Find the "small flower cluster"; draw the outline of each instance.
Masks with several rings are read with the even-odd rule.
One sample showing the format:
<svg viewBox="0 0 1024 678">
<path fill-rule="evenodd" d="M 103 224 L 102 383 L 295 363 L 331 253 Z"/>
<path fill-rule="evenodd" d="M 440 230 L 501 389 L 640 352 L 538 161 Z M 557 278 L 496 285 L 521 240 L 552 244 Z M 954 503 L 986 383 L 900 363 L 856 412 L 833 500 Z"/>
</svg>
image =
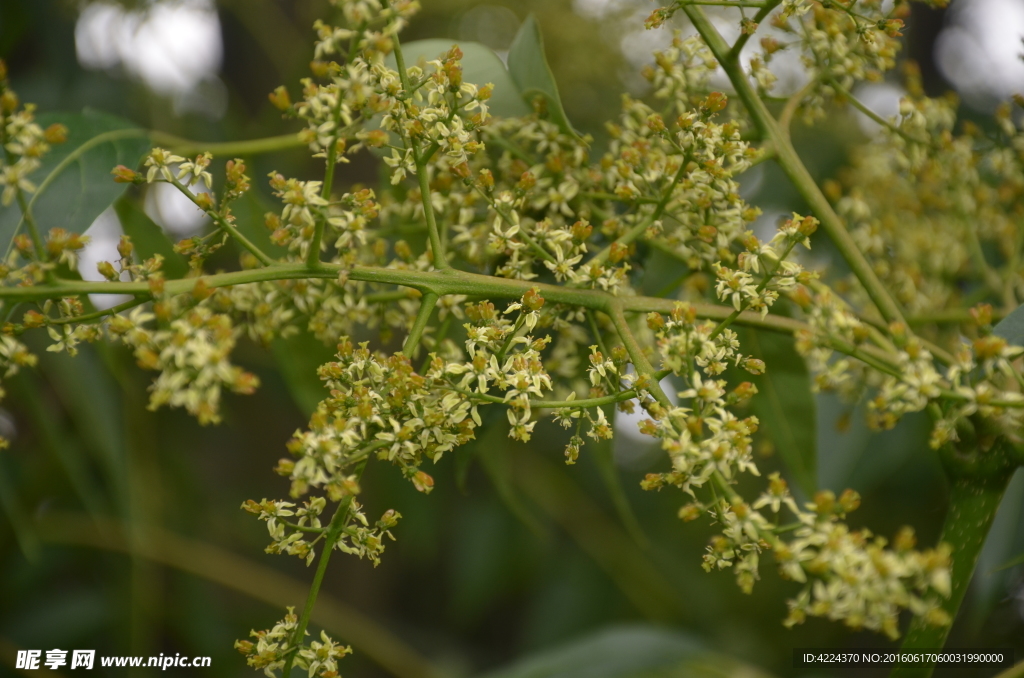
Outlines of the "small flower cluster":
<svg viewBox="0 0 1024 678">
<path fill-rule="evenodd" d="M 315 546 L 328 535 L 329 528 L 321 524 L 320 517 L 328 504 L 325 497 L 313 497 L 303 503 L 300 509 L 293 502 L 269 500 L 258 502 L 249 500 L 242 504 L 242 509 L 265 521 L 272 541 L 265 551 L 272 554 L 286 553 L 303 559 L 308 566 L 316 556 Z M 343 552 L 370 560 L 376 567 L 380 562 L 380 557 L 385 549 L 385 538 L 395 540 L 390 530 L 396 526 L 402 514 L 390 509 L 371 527 L 361 507 L 354 498 L 360 490 L 355 477 L 350 476 L 343 481 L 344 496 L 333 495 L 345 503 L 338 510 L 344 512 L 345 522 L 334 539 L 333 547 Z"/>
<path fill-rule="evenodd" d="M 145 326 L 157 316 L 139 307 L 129 314 L 112 316 L 107 323 L 108 333 L 132 348 L 139 365 L 144 368 L 161 372 L 152 385 L 149 408 L 154 409 L 166 404 L 172 407 L 183 407 L 203 424 L 220 422 L 219 404 L 223 388 L 242 394 L 252 393 L 259 384 L 258 377 L 230 363 L 228 358 L 235 345 L 238 332 L 227 315 L 216 313 L 204 305 L 197 305 L 170 322 L 166 329 L 151 330 Z M 196 283 L 202 296 L 202 284 Z"/>
<path fill-rule="evenodd" d="M 800 265 L 788 259 L 795 245 L 800 244 L 809 249 L 810 243 L 809 236 L 816 230 L 818 223 L 814 217 L 803 217 L 794 213 L 792 217 L 780 224 L 778 232 L 769 243 L 762 243 L 750 231 L 743 235 L 743 243 L 747 250 L 738 256 L 738 269 L 730 269 L 717 262 L 712 266 L 717 277 L 716 292 L 720 300 L 730 304 L 738 311 L 749 310 L 760 312 L 762 317 L 766 316 L 770 307 L 778 298 L 780 291 L 792 290 L 799 283 L 805 283 L 814 278 L 814 274 L 805 272 Z M 755 282 L 755 276 L 761 276 L 760 283 Z"/>
<path fill-rule="evenodd" d="M 467 316 L 475 322 L 464 325 L 467 333 L 466 348 L 469 360 L 461 363 L 446 363 L 436 359 L 431 363 L 427 378 L 450 385 L 455 393 L 468 394 L 474 397 L 487 396 L 493 387 L 503 392 L 499 400 L 508 404 L 507 414 L 511 429 L 508 436 L 523 442 L 529 441 L 536 424 L 532 419 L 530 395 L 541 396 L 552 389 L 552 381 L 544 367 L 540 352 L 550 343 L 550 337 L 535 338 L 529 334 L 537 326 L 544 300 L 535 290 L 529 290 L 520 302 L 511 303 L 501 315 L 490 302 L 484 301 L 467 309 Z M 519 312 L 517 320 L 513 323 L 504 316 Z M 474 417 L 479 418 L 475 404 L 472 409 Z"/>
<path fill-rule="evenodd" d="M 29 177 L 40 166 L 42 157 L 49 152 L 51 145 L 66 141 L 68 131 L 64 125 L 55 123 L 44 130 L 35 122 L 35 106 L 31 104 L 22 105 L 16 93 L 9 87 L 6 64 L 0 60 L 0 144 L 5 152 L 0 159 L 0 204 L 6 207 L 12 204 L 17 196 L 35 192 L 36 186 Z"/>
<path fill-rule="evenodd" d="M 970 343 L 964 342 L 955 355 L 955 360 L 946 371 L 946 382 L 958 399 L 942 402 L 942 416 L 934 422 L 930 444 L 934 449 L 961 442 L 961 431 L 973 438 L 970 442 L 985 447 L 1000 437 L 1016 445 L 1023 443 L 1020 433 L 1024 424 L 1024 395 L 1020 392 L 1019 371 L 1013 364 L 1024 354 L 1024 348 L 1012 345 L 998 335 L 984 333 Z M 977 312 L 983 330 L 991 331 L 987 326 L 991 319 L 991 307 L 983 306 Z M 990 438 L 988 443 L 979 443 L 978 438 Z"/>
<path fill-rule="evenodd" d="M 673 103 L 677 114 L 682 114 L 692 107 L 699 105 L 699 98 L 710 90 L 710 79 L 718 65 L 710 50 L 699 36 L 690 36 L 683 38 L 681 32 L 676 30 L 671 45 L 668 49 L 654 53 L 655 63 L 644 67 L 641 74 L 653 87 L 655 98 Z"/>
<path fill-rule="evenodd" d="M 887 550 L 885 539 L 873 538 L 867 530 L 851 531 L 840 519 L 859 505 L 857 493 L 847 491 L 838 499 L 829 491 L 818 492 L 814 501 L 801 511 L 777 472 L 769 477 L 769 487 L 752 505 L 743 500 L 731 486 L 739 472 L 760 475 L 752 457 L 752 436 L 759 426 L 756 417 L 738 418 L 730 409 L 757 392 L 751 383 L 742 383 L 729 392 L 725 381 L 708 376 L 722 373 L 730 362 L 758 375 L 766 370 L 762 361 L 742 356 L 734 334 L 709 322 L 698 323 L 692 305 L 678 304 L 667 320 L 659 314 L 650 314 L 647 324 L 656 334 L 663 364 L 689 386 L 678 394 L 685 404 L 668 408 L 647 407 L 655 418 L 642 422 L 641 432 L 660 438 L 673 463 L 671 472 L 649 474 L 641 484 L 646 489 L 659 489 L 668 485 L 678 487 L 696 500 L 680 509 L 680 517 L 690 521 L 706 514 L 722 526 L 722 533 L 713 537 L 703 561 L 706 571 L 732 568 L 742 590 L 749 593 L 759 577 L 761 554 L 771 551 L 784 577 L 807 585 L 791 603 L 787 626 L 801 622 L 808 616 L 821 616 L 842 621 L 851 627 L 878 630 L 895 638 L 900 610 L 909 609 L 936 625 L 949 622 L 938 603 L 940 597 L 949 595 L 949 550 L 917 552 L 902 539 L 895 550 Z M 907 409 L 920 405 L 916 400 L 932 386 L 926 379 L 913 391 L 913 378 L 882 386 L 890 396 L 888 411 L 898 410 L 897 402 Z M 776 517 L 785 506 L 798 522 L 783 530 L 760 511 L 767 507 Z M 785 238 L 804 240 L 808 234 L 799 233 L 803 220 L 795 217 L 783 231 Z M 706 504 L 698 499 L 697 493 L 710 484 L 717 490 Z M 915 357 L 928 360 L 923 351 L 908 346 Z M 793 531 L 787 542 L 784 534 Z"/>
<path fill-rule="evenodd" d="M 32 367 L 36 365 L 38 359 L 36 355 L 32 354 L 25 345 L 4 331 L 0 336 L 0 378 L 7 378 L 14 375 L 23 367 Z M 0 451 L 8 446 L 8 441 L 0 435 Z M 4 398 L 6 393 L 0 380 L 0 401 Z"/>
<path fill-rule="evenodd" d="M 311 489 L 323 487 L 333 502 L 345 495 L 345 486 L 350 480 L 346 470 L 374 449 L 378 457 L 398 465 L 419 490 L 428 492 L 434 480 L 419 468 L 424 458 L 435 462 L 447 451 L 472 439 L 479 416 L 473 417 L 476 408 L 464 397 L 452 392 L 439 392 L 431 388 L 428 378 L 416 374 L 408 358 L 400 354 L 386 356 L 372 353 L 365 343 L 356 346 L 346 337 L 338 345 L 338 361 L 321 366 L 319 373 L 331 395 L 320 403 L 310 422 L 309 430 L 296 433 L 288 447 L 299 460 L 281 464 L 280 471 L 292 480 L 292 496 L 301 496 Z"/>
<path fill-rule="evenodd" d="M 760 212 L 743 201 L 734 177 L 749 167 L 757 153 L 741 138 L 740 126 L 734 122 L 718 123 L 712 119 L 727 106 L 727 96 L 714 92 L 704 97 L 693 107 L 679 90 L 665 94 L 675 97 L 675 105 L 684 110 L 674 121 L 667 120 L 643 103 L 627 99 L 620 124 L 608 127 L 612 137 L 610 153 L 602 160 L 603 174 L 596 190 L 607 191 L 626 201 L 650 197 L 653 201 L 631 215 L 617 218 L 605 223 L 602 228 L 617 237 L 641 229 L 643 237 L 655 243 L 694 270 L 708 270 L 714 262 L 733 260 L 732 247 L 746 232 L 745 225 L 756 219 Z M 644 190 L 645 186 L 659 186 L 653 196 Z M 631 253 L 627 250 L 622 250 L 619 258 Z"/>
<path fill-rule="evenodd" d="M 293 607 L 289 607 L 286 616 L 271 629 L 250 632 L 255 641 L 239 640 L 235 642 L 235 648 L 246 657 L 247 664 L 254 669 L 262 669 L 268 678 L 275 678 L 294 654 L 293 665 L 307 672 L 308 677 L 317 676 L 321 678 L 339 678 L 337 661 L 353 651 L 351 647 L 338 644 L 322 630 L 319 641 L 311 641 L 308 646 L 304 643 L 295 645 L 295 636 L 300 622 Z"/>
<path fill-rule="evenodd" d="M 890 549 L 885 538 L 872 535 L 867 529 L 853 531 L 840 519 L 859 506 L 860 499 L 856 492 L 847 489 L 839 498 L 829 490 L 821 491 L 800 511 L 786 491 L 784 482 L 776 475 L 770 479 L 770 487 L 749 511 L 766 505 L 778 514 L 780 500 L 795 516 L 799 525 L 788 542 L 777 537 L 770 546 L 783 578 L 807 584 L 789 604 L 790 612 L 784 624 L 790 626 L 801 623 L 810 615 L 842 622 L 854 630 L 867 629 L 884 633 L 891 639 L 898 638 L 899 613 L 906 609 L 936 627 L 950 624 L 949 615 L 938 606 L 941 599 L 950 595 L 950 549 L 948 545 L 917 552 L 912 530 L 906 527 L 897 535 Z M 721 555 L 731 550 L 735 552 L 751 544 L 751 534 L 770 534 L 770 525 L 765 522 L 737 539 L 732 539 L 723 552 L 716 543 L 709 549 Z M 740 520 L 732 506 L 733 517 L 722 520 L 732 529 L 732 536 L 739 534 L 734 525 Z M 745 576 L 741 556 L 737 566 L 737 577 Z M 744 525 L 754 525 L 755 521 L 748 517 Z"/>
</svg>

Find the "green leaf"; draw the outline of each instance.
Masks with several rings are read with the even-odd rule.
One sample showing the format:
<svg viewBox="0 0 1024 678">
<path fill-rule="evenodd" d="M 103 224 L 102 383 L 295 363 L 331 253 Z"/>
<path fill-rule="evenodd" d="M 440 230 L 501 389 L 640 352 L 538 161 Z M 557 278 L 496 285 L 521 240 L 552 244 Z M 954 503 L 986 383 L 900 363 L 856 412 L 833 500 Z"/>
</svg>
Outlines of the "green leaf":
<svg viewBox="0 0 1024 678">
<path fill-rule="evenodd" d="M 531 111 L 520 95 L 520 90 L 499 57 L 489 48 L 477 42 L 459 42 L 442 39 L 427 39 L 402 44 L 402 51 L 407 67 L 419 64 L 424 67 L 427 62 L 437 59 L 451 48 L 453 44 L 458 44 L 463 53 L 463 81 L 481 86 L 491 83 L 495 86 L 491 99 L 487 102 L 490 113 L 500 117 L 519 117 L 529 115 Z M 386 62 L 390 68 L 396 69 L 397 65 L 393 55 L 388 55 Z"/>
<path fill-rule="evenodd" d="M 1005 317 L 993 328 L 993 332 L 1007 340 L 1009 343 L 1020 346 L 1024 345 L 1024 304 L 1015 309 Z"/>
<path fill-rule="evenodd" d="M 566 134 L 578 138 L 563 108 L 555 79 L 546 58 L 541 34 L 534 15 L 530 15 L 524 22 L 517 33 L 508 53 L 508 71 L 523 97 L 529 102 L 536 96 L 543 97 L 550 117 Z"/>
<path fill-rule="evenodd" d="M 486 678 L 703 678 L 743 675 L 752 678 L 762 678 L 768 675 L 761 670 L 726 656 L 714 653 L 704 648 L 701 642 L 687 635 L 662 628 L 644 625 L 629 625 L 607 628 L 573 642 L 527 657 L 504 669 L 487 674 Z"/>
<path fill-rule="evenodd" d="M 79 114 L 45 114 L 37 116 L 37 122 L 44 128 L 57 122 L 68 127 L 68 141 L 55 146 L 42 160 L 42 167 L 30 176 L 37 185 L 37 190 L 30 198 L 30 208 L 39 229 L 44 234 L 52 228 L 62 228 L 74 233 L 83 233 L 103 211 L 123 193 L 127 185 L 114 182 L 111 171 L 119 163 L 134 168 L 151 146 L 147 132 L 118 117 L 87 109 Z M 0 210 L 0 244 L 6 250 L 22 222 L 22 213 L 16 205 Z"/>
<path fill-rule="evenodd" d="M 185 276 L 188 271 L 188 263 L 184 257 L 174 251 L 172 242 L 165 232 L 154 222 L 149 217 L 138 202 L 126 194 L 114 202 L 114 208 L 125 234 L 130 237 L 140 260 L 145 260 L 159 253 L 163 258 L 163 270 L 168 278 L 180 278 Z"/>
<path fill-rule="evenodd" d="M 752 356 L 765 362 L 766 370 L 763 375 L 748 377 L 758 389 L 758 394 L 752 398 L 751 406 L 768 436 L 773 442 L 796 484 L 810 497 L 817 489 L 816 433 L 815 401 L 811 388 L 811 379 L 804 360 L 795 350 L 793 338 L 773 333 L 745 331 L 741 337 L 741 343 Z"/>
<path fill-rule="evenodd" d="M 972 620 L 979 624 L 987 617 L 1013 584 L 1014 576 L 1009 570 L 1024 564 L 1024 553 L 1019 553 L 1024 546 L 1024 469 L 1017 469 L 1006 490 L 981 553 L 971 586 Z"/>
</svg>

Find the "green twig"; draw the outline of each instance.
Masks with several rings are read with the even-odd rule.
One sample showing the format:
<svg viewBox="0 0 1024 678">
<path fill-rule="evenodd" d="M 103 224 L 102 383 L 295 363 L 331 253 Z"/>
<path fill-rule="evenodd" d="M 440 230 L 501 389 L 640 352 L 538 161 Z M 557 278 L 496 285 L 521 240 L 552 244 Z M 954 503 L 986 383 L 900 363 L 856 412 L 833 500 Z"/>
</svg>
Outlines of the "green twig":
<svg viewBox="0 0 1024 678">
<path fill-rule="evenodd" d="M 939 539 L 952 547 L 951 580 L 951 595 L 940 603 L 949 618 L 949 624 L 933 625 L 920 616 L 914 617 L 901 649 L 911 650 L 943 647 L 971 580 L 982 548 L 1012 473 L 1004 470 L 989 477 L 956 477 L 952 483 L 948 513 Z M 934 664 L 917 663 L 913 664 L 897 664 L 890 674 L 891 678 L 927 678 L 933 672 Z"/>
<path fill-rule="evenodd" d="M 73 324 L 83 324 L 128 310 L 144 303 L 150 299 L 147 297 L 139 297 L 106 309 L 78 316 L 59 318 L 48 320 L 47 323 L 52 325 Z"/>
<path fill-rule="evenodd" d="M 772 142 L 777 154 L 776 160 L 813 212 L 830 238 L 881 314 L 889 322 L 904 321 L 902 311 L 884 286 L 801 160 L 789 139 L 772 116 L 738 63 L 728 58 L 730 47 L 700 7 L 684 6 L 684 11 L 719 62 L 758 129 L 766 139 Z"/>
<path fill-rule="evenodd" d="M 428 229 L 428 236 L 432 252 L 432 258 L 435 268 L 443 270 L 451 268 L 444 251 L 435 217 L 427 173 L 427 163 L 428 157 L 421 153 L 415 141 L 410 138 L 408 142 L 413 154 L 424 214 Z M 393 35 L 394 51 L 397 67 L 405 96 L 411 96 L 412 89 L 410 83 L 400 42 L 397 35 Z"/>
<path fill-rule="evenodd" d="M 727 55 L 727 59 L 731 61 L 738 61 L 743 49 L 748 41 L 753 35 L 753 33 L 741 33 Z M 761 4 L 761 7 L 752 20 L 754 24 L 759 24 L 780 4 L 782 0 L 768 0 Z"/>
<path fill-rule="evenodd" d="M 206 142 L 186 139 L 158 131 L 146 131 L 145 133 L 155 145 L 168 148 L 172 153 L 186 156 L 190 156 L 205 152 L 209 152 L 215 156 L 249 156 L 299 148 L 307 145 L 296 132 L 283 135 L 258 139 L 222 142 Z M 141 136 L 136 133 L 128 136 Z"/>
<path fill-rule="evenodd" d="M 407 337 L 403 347 L 403 354 L 410 359 L 415 353 L 424 330 L 433 312 L 439 297 L 436 293 L 427 291 L 424 295 L 417 315 Z"/>
<path fill-rule="evenodd" d="M 173 185 L 200 209 L 210 216 L 217 225 L 257 258 L 265 267 L 273 264 L 274 260 L 240 232 L 230 221 L 213 209 L 208 209 L 199 202 L 198 198 L 191 190 L 173 177 L 169 182 Z"/>
<path fill-rule="evenodd" d="M 293 650 L 289 655 L 282 671 L 283 678 L 289 678 L 298 649 L 303 645 L 307 626 L 321 586 L 332 551 L 346 524 L 353 498 L 349 496 L 340 503 L 333 516 L 327 531 L 315 575 L 309 590 L 306 602 L 299 618 L 297 626 L 291 640 Z"/>
</svg>

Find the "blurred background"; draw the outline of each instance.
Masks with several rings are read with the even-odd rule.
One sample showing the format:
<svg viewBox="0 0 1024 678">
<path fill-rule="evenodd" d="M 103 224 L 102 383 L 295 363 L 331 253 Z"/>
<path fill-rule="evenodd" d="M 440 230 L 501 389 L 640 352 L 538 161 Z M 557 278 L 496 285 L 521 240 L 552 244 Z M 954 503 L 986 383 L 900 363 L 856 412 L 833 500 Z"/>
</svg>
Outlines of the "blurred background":
<svg viewBox="0 0 1024 678">
<path fill-rule="evenodd" d="M 363 495 L 371 516 L 393 507 L 405 516 L 379 568 L 347 556 L 333 559 L 313 624 L 356 648 L 342 674 L 355 677 L 572 676 L 811 675 L 792 668 L 793 647 L 887 647 L 885 639 L 816 620 L 790 631 L 780 625 L 795 585 L 779 580 L 767 563 L 752 596 L 742 595 L 729 573 L 705 574 L 699 565 L 711 528 L 675 518 L 683 499 L 677 492 L 643 493 L 638 480 L 664 463 L 661 453 L 626 426 L 613 445 L 587 447 L 576 467 L 563 465 L 564 432 L 544 421 L 528 447 L 507 440 L 503 414 L 493 412 L 476 442 L 441 461 L 433 494 L 421 496 L 389 466 L 369 465 Z M 226 398 L 223 424 L 203 429 L 181 411 L 146 411 L 148 378 L 126 352 L 110 346 L 86 346 L 75 360 L 38 349 L 40 365 L 3 382 L 9 393 L 0 410 L 0 433 L 13 441 L 0 457 L 0 675 L 13 675 L 17 649 L 96 649 L 100 655 L 211 655 L 211 669 L 169 670 L 166 675 L 251 676 L 231 643 L 280 619 L 284 605 L 301 606 L 313 571 L 292 557 L 265 555 L 266 527 L 238 509 L 243 500 L 286 496 L 287 484 L 271 472 L 292 432 L 304 426 L 317 384 L 311 368 L 331 352 L 300 339 L 265 347 L 242 342 L 236 360 L 260 375 L 263 385 L 254 396 Z M 295 91 L 312 55 L 312 21 L 331 14 L 324 0 L 169 0 L 139 1 L 0 0 L 0 56 L 7 61 L 15 91 L 44 111 L 98 109 L 182 138 L 221 141 L 272 136 L 298 129 L 267 102 L 267 93 L 282 83 Z M 642 21 L 655 5 L 641 0 L 433 0 L 426 5 L 402 39 L 439 38 L 483 43 L 502 56 L 526 15 L 536 14 L 568 116 L 600 146 L 604 122 L 615 117 L 622 93 L 646 95 L 640 68 L 671 39 L 671 30 L 643 32 Z M 862 411 L 825 395 L 809 401 L 803 422 L 818 445 L 818 484 L 838 491 L 853 486 L 865 499 L 850 521 L 886 536 L 911 523 L 924 544 L 934 543 L 944 514 L 945 480 L 927 444 L 927 422 L 910 417 L 885 435 L 865 430 Z M 1024 5 L 1017 0 L 956 0 L 944 12 L 915 6 L 903 56 L 920 62 L 929 94 L 959 91 L 964 115 L 981 123 L 998 102 L 1024 86 Z M 1024 479 L 1017 477 L 1008 493 L 949 647 L 1013 647 L 1024 658 L 1024 570 L 996 568 L 1024 550 Z M 851 148 L 875 132 L 866 120 L 839 110 L 813 130 L 797 129 L 801 152 L 818 178 L 833 177 Z M 207 227 L 192 208 L 156 187 L 130 201 L 177 240 Z M 744 180 L 747 197 L 770 217 L 802 207 L 786 181 L 765 164 Z M 302 150 L 252 157 L 249 172 L 260 191 L 269 170 L 312 179 L 322 170 Z M 116 244 L 122 224 L 112 210 L 97 219 L 81 271 L 88 278 Z M 896 79 L 862 88 L 860 96 L 882 115 L 894 113 L 902 91 Z M 376 181 L 374 160 L 363 158 L 341 168 L 346 184 Z M 761 472 L 782 469 L 770 438 L 758 443 Z M 799 360 L 786 367 L 799 377 Z"/>
</svg>

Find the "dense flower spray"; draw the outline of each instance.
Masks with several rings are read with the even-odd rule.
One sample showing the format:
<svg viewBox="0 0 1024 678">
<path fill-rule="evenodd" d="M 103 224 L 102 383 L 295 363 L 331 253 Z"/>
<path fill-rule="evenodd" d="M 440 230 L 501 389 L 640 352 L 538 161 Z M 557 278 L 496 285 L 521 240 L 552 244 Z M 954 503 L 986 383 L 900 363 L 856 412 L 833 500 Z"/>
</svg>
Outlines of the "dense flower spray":
<svg viewBox="0 0 1024 678">
<path fill-rule="evenodd" d="M 378 564 L 401 516 L 391 509 L 372 522 L 359 499 L 361 472 L 370 461 L 390 463 L 422 493 L 435 486 L 429 467 L 474 438 L 486 407 L 504 408 L 510 438 L 528 443 L 545 413 L 571 432 L 564 457 L 573 464 L 590 441 L 613 437 L 607 406 L 647 411 L 639 430 L 659 441 L 668 458 L 663 471 L 646 475 L 644 489 L 680 489 L 682 521 L 706 518 L 719 528 L 703 555 L 706 571 L 732 570 L 742 591 L 751 592 L 767 559 L 798 587 L 789 604 L 788 626 L 815 615 L 896 637 L 904 610 L 926 627 L 949 628 L 956 592 L 950 544 L 918 550 L 910 527 L 887 539 L 844 522 L 861 502 L 856 492 L 823 490 L 798 503 L 779 473 L 769 474 L 759 497 L 745 498 L 735 489 L 740 475 L 761 476 L 752 452 L 760 422 L 743 408 L 757 389 L 737 375 L 774 369 L 743 346 L 735 326 L 792 334 L 820 389 L 867 401 L 871 426 L 891 429 L 906 413 L 928 411 L 933 420 L 931 443 L 945 458 L 1006 468 L 1020 462 L 1024 385 L 1016 362 L 1024 350 L 993 331 L 994 306 L 1012 311 L 1024 290 L 1020 264 L 1024 137 L 1007 106 L 1000 110 L 994 135 L 956 122 L 954 101 L 924 97 L 912 67 L 907 67 L 908 96 L 877 139 L 863 146 L 840 176 L 818 190 L 789 144 L 787 127 L 798 112 L 809 122 L 848 100 L 857 81 L 879 79 L 895 65 L 906 2 L 792 0 L 712 5 L 740 23 L 740 38 L 729 46 L 694 1 L 656 9 L 647 22 L 653 28 L 685 13 L 700 35 L 680 33 L 643 73 L 653 89 L 647 102 L 626 96 L 603 155 L 539 106 L 525 119 L 492 116 L 492 83 L 466 83 L 458 46 L 415 64 L 404 62 L 398 35 L 419 6 L 413 1 L 333 0 L 343 20 L 338 27 L 317 21 L 314 60 L 297 96 L 281 86 L 269 98 L 286 117 L 302 122 L 298 138 L 325 167 L 323 181 L 269 174 L 268 186 L 280 205 L 264 217 L 273 255 L 244 237 L 231 206 L 253 185 L 242 159 L 228 160 L 218 186 L 209 152 L 189 158 L 155 147 L 138 168 L 117 167 L 115 182 L 173 185 L 211 218 L 215 229 L 174 246 L 188 261 L 188 277 L 168 279 L 159 255 L 143 259 L 125 236 L 116 261 L 98 264 L 110 290 L 131 293 L 133 300 L 108 312 L 87 309 L 84 294 L 60 278 L 73 267 L 86 238 L 54 227 L 45 235 L 28 207 L 39 157 L 66 135 L 59 127 L 40 129 L 0 75 L 0 178 L 4 204 L 20 204 L 26 227 L 0 265 L 0 298 L 38 302 L 7 321 L 0 336 L 0 375 L 35 364 L 20 335 L 45 328 L 56 352 L 108 337 L 129 346 L 141 367 L 156 371 L 149 406 L 182 407 L 204 424 L 217 422 L 223 393 L 252 393 L 259 379 L 230 361 L 236 342 L 308 332 L 337 349 L 336 359 L 319 367 L 324 397 L 275 470 L 290 482 L 290 500 L 247 500 L 242 507 L 267 524 L 270 551 L 318 563 L 314 592 L 335 549 Z M 349 649 L 323 635 L 308 641 L 309 605 L 236 645 L 252 666 L 273 677 L 297 668 L 330 678 Z M 782 219 L 771 237 L 759 238 L 751 228 L 762 212 L 742 198 L 737 177 L 770 157 L 778 160 L 803 193 L 811 210 Z M 783 50 L 799 50 L 808 81 L 774 118 L 763 103 L 775 86 L 771 59 Z M 335 190 L 334 167 L 367 150 L 377 154 L 388 177 L 378 189 Z M 807 268 L 804 254 L 818 230 L 832 238 L 851 273 L 839 277 Z M 676 262 L 682 277 L 659 298 L 642 295 L 647 254 L 654 250 Z M 242 249 L 237 272 L 210 273 L 205 260 L 231 240 Z M 710 87 L 720 66 L 736 91 L 728 96 Z M 744 47 L 763 23 L 773 28 L 750 57 Z M 964 309 L 951 325 L 928 317 L 951 307 Z M 669 399 L 660 384 L 668 377 L 679 398 Z"/>
</svg>

